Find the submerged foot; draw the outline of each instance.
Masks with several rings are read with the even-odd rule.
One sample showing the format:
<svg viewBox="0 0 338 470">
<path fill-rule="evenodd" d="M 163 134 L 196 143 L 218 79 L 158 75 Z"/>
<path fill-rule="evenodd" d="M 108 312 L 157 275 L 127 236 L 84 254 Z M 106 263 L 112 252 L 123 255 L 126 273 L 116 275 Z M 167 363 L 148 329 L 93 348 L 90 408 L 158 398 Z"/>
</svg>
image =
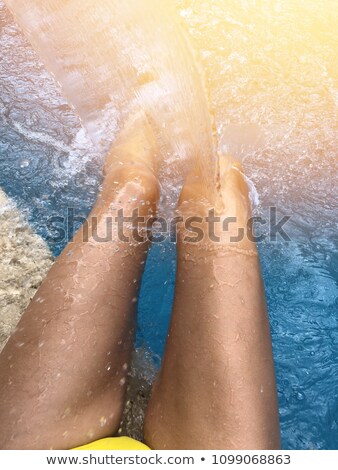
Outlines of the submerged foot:
<svg viewBox="0 0 338 470">
<path fill-rule="evenodd" d="M 143 166 L 151 172 L 156 173 L 156 167 L 155 163 L 157 146 L 153 130 L 145 113 L 141 111 L 130 115 L 124 126 L 113 145 L 107 157 L 104 174 L 107 175 L 118 166 L 133 165 Z"/>
<path fill-rule="evenodd" d="M 104 179 L 101 192 L 99 196 L 100 201 L 108 201 L 113 198 L 121 199 L 125 198 L 127 193 L 129 198 L 133 195 L 142 201 L 150 202 L 152 206 L 156 203 L 159 197 L 159 187 L 156 175 L 156 168 L 155 164 L 157 147 L 155 138 L 145 113 L 141 111 L 130 116 L 111 149 L 106 159 L 104 170 Z M 128 190 L 125 188 L 128 184 Z"/>
<path fill-rule="evenodd" d="M 246 183 L 243 169 L 240 163 L 231 157 L 227 156 L 220 157 L 220 197 L 218 203 L 216 204 L 218 213 L 237 218 L 239 224 L 246 224 L 250 216 L 251 218 L 251 205 L 247 183 Z"/>
<path fill-rule="evenodd" d="M 189 176 L 182 190 L 179 202 L 178 210 L 185 220 L 189 217 L 197 217 L 203 220 L 200 227 L 203 232 L 203 243 L 218 240 L 220 244 L 230 243 L 245 247 L 252 248 L 251 226 L 250 222 L 251 214 L 251 203 L 249 197 L 248 189 L 242 168 L 239 162 L 228 156 L 222 156 L 220 159 L 220 174 L 216 200 L 214 200 L 213 195 L 208 193 L 206 182 L 201 179 L 198 175 L 194 174 Z M 212 217 L 216 218 L 217 222 L 211 220 Z"/>
</svg>

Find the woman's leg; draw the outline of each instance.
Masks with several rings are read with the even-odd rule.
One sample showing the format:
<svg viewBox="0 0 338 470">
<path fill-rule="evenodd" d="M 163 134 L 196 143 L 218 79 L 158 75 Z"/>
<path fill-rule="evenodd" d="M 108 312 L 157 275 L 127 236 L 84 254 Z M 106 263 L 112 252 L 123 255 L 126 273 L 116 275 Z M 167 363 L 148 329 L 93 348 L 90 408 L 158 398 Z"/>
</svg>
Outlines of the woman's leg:
<svg viewBox="0 0 338 470">
<path fill-rule="evenodd" d="M 221 194 L 222 198 L 215 215 L 223 220 L 228 217 L 237 218 L 224 222 L 229 231 L 221 233 L 204 222 L 203 227 L 205 238 L 201 242 L 191 243 L 183 240 L 186 235 L 191 236 L 181 229 L 178 245 L 178 267 L 174 307 L 165 355 L 159 377 L 155 384 L 147 412 L 145 424 L 145 437 L 148 445 L 156 449 L 273 449 L 279 447 L 279 425 L 276 390 L 268 317 L 257 249 L 247 228 L 247 222 L 250 216 L 250 204 L 245 183 L 239 170 L 236 166 L 222 177 Z M 209 204 L 203 199 L 204 187 L 197 181 L 191 180 L 184 188 L 181 199 L 181 211 L 183 216 L 197 216 L 205 218 Z M 229 237 L 237 235 L 239 229 L 244 229 L 242 241 L 231 241 Z M 220 235 L 220 242 L 212 242 L 206 238 L 209 229 L 209 235 Z"/>
<path fill-rule="evenodd" d="M 0 449 L 67 449 L 104 437 L 112 435 L 118 430 L 124 401 L 125 385 L 134 333 L 138 289 L 148 246 L 147 242 L 127 242 L 125 238 L 132 236 L 132 228 L 129 223 L 121 233 L 112 222 L 122 208 L 124 217 L 131 217 L 134 210 L 138 208 L 140 216 L 148 217 L 155 211 L 158 194 L 157 182 L 148 167 L 152 149 L 145 132 L 134 122 L 128 132 L 123 132 L 128 145 L 121 139 L 108 158 L 104 183 L 96 205 L 85 223 L 55 263 L 24 314 L 15 332 L 8 342 L 0 357 Z"/>
</svg>

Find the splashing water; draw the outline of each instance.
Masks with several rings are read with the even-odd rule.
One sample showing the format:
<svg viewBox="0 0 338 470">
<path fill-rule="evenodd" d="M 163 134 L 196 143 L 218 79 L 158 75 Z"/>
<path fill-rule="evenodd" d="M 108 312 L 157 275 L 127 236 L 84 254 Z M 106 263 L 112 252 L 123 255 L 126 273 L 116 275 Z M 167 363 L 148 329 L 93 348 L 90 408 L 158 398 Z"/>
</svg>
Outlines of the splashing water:
<svg viewBox="0 0 338 470">
<path fill-rule="evenodd" d="M 316 448 L 337 449 L 338 407 L 338 289 L 337 196 L 338 164 L 337 153 L 338 67 L 336 58 L 338 13 L 335 1 L 267 0 L 176 0 L 177 14 L 202 62 L 206 87 L 217 131 L 218 151 L 232 153 L 243 161 L 257 201 L 256 214 L 268 218 L 271 205 L 277 207 L 280 215 L 292 215 L 286 230 L 292 242 L 274 242 L 268 239 L 259 245 L 271 321 L 284 448 Z M 192 153 L 192 141 L 206 172 L 212 161 L 210 121 L 204 119 L 208 113 L 198 69 L 190 51 L 177 26 L 170 26 L 164 12 L 145 6 L 144 12 L 136 9 L 140 27 L 152 24 L 157 36 L 152 44 L 148 36 L 123 26 L 130 12 L 127 6 L 114 17 L 113 29 L 107 33 L 107 22 L 102 22 L 102 32 L 112 39 L 119 30 L 119 48 L 107 59 L 107 45 L 101 48 L 91 46 L 89 56 L 81 47 L 81 35 L 75 48 L 71 42 L 66 54 L 58 56 L 55 41 L 46 32 L 51 25 L 28 24 L 36 13 L 30 4 L 30 14 L 17 20 L 29 28 L 30 39 L 63 86 L 63 91 L 78 112 L 92 139 L 104 146 L 112 140 L 132 106 L 144 106 L 156 124 L 159 140 L 173 161 L 174 181 L 178 181 L 181 159 L 189 163 Z M 68 207 L 76 207 L 76 215 L 86 215 L 94 201 L 100 177 L 96 146 L 92 145 L 59 91 L 19 32 L 0 0 L 0 169 L 0 184 L 26 211 L 37 232 L 48 238 L 48 221 L 51 215 L 65 215 Z M 174 281 L 174 247 L 165 244 L 155 246 L 149 256 L 139 304 L 139 343 L 150 345 L 154 353 L 161 355 L 172 301 Z M 102 87 L 93 87 L 95 76 L 105 77 L 104 66 L 115 80 L 103 80 Z M 93 52 L 97 66 L 87 77 L 82 65 L 90 60 Z M 163 115 L 179 116 L 177 129 L 175 121 L 168 123 L 169 128 L 161 128 Z M 63 15 L 62 9 L 51 13 L 49 1 L 41 3 L 47 18 L 52 14 Z M 56 255 L 67 241 L 48 240 Z M 148 68 L 155 56 L 158 60 L 161 77 Z M 34 42 L 34 28 L 42 28 L 41 43 Z M 82 95 L 71 88 L 74 84 L 88 90 Z M 156 27 L 162 20 L 166 26 L 160 32 Z M 185 44 L 177 58 L 172 52 Z M 126 67 L 121 69 L 113 67 L 119 60 Z M 78 15 L 86 15 L 85 1 Z M 69 229 L 70 236 L 77 227 L 75 222 Z M 76 25 L 74 21 L 65 28 L 66 32 Z M 89 37 L 91 28 L 80 29 Z M 12 1 L 12 8 L 25 3 Z M 164 186 L 170 178 L 163 173 Z M 174 149 L 168 142 L 174 135 Z M 72 63 L 73 52 L 79 63 Z"/>
<path fill-rule="evenodd" d="M 87 0 L 53 1 L 38 0 L 19 2 L 6 0 L 7 5 L 46 65 L 61 85 L 64 93 L 87 129 L 94 143 L 105 152 L 130 115 L 142 110 L 151 122 L 159 150 L 157 170 L 164 195 L 172 199 L 172 193 L 177 197 L 187 171 L 197 163 L 206 182 L 212 181 L 217 173 L 213 149 L 211 121 L 200 72 L 193 58 L 193 54 L 176 19 L 176 15 L 166 0 L 162 1 L 160 10 L 156 0 L 100 1 Z"/>
</svg>

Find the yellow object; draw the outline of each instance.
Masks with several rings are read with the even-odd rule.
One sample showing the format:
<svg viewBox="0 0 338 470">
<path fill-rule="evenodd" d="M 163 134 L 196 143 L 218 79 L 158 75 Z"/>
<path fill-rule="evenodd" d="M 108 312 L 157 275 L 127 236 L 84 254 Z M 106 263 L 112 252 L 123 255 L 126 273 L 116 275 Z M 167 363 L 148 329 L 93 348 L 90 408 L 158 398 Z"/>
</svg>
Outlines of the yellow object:
<svg viewBox="0 0 338 470">
<path fill-rule="evenodd" d="M 128 437 L 117 437 L 115 438 L 107 438 L 96 441 L 74 449 L 72 450 L 149 450 L 151 449 L 144 444 Z"/>
</svg>

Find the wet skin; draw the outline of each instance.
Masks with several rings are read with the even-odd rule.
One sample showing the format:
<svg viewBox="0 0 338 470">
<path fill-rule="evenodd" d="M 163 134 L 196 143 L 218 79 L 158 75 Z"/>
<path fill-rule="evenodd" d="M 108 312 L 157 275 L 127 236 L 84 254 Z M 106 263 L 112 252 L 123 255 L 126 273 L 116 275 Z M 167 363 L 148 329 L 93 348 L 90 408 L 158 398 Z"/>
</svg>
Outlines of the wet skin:
<svg viewBox="0 0 338 470">
<path fill-rule="evenodd" d="M 126 382 L 135 330 L 137 295 L 149 244 L 122 242 L 114 228 L 110 241 L 97 241 L 97 234 L 105 233 L 107 220 L 123 207 L 125 216 L 130 216 L 136 207 L 145 218 L 155 214 L 159 194 L 157 181 L 154 175 L 154 157 L 156 153 L 147 122 L 140 123 L 141 117 L 131 121 L 107 158 L 104 182 L 96 204 L 87 221 L 57 260 L 24 314 L 17 328 L 0 356 L 0 448 L 5 449 L 68 449 L 117 433 L 125 397 Z M 221 233 L 221 241 L 216 244 L 205 241 L 193 244 L 184 241 L 185 231 L 180 229 L 178 246 L 178 267 L 174 308 L 164 361 L 150 401 L 145 420 L 145 440 L 153 449 L 216 449 L 279 448 L 279 434 L 276 391 L 268 320 L 256 246 L 246 235 L 241 242 L 231 243 L 228 234 Z M 212 202 L 208 198 L 208 191 L 197 173 L 191 175 L 182 191 L 179 207 L 181 215 L 196 215 L 204 217 L 211 206 L 216 208 L 216 215 L 238 218 L 230 233 L 245 225 L 251 211 L 247 189 L 238 167 L 228 170 L 234 164 L 227 159 L 221 179 L 220 197 Z"/>
</svg>

